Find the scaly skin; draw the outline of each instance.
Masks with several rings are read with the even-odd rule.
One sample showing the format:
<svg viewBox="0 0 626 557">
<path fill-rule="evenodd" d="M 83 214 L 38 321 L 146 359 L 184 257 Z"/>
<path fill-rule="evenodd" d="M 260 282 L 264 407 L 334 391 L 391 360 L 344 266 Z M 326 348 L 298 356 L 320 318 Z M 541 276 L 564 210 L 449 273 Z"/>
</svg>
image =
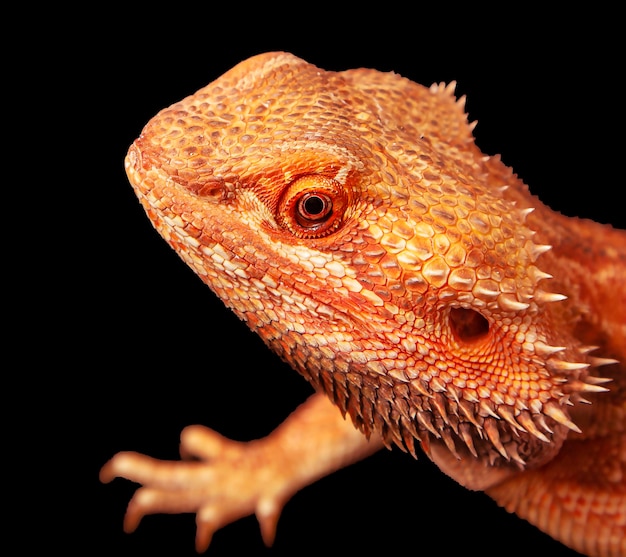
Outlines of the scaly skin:
<svg viewBox="0 0 626 557">
<path fill-rule="evenodd" d="M 130 149 L 126 161 L 128 177 L 154 226 L 209 287 L 275 351 L 319 391 L 268 437 L 248 444 L 232 442 L 203 427 L 187 428 L 181 438 L 181 453 L 201 462 L 164 462 L 134 453 L 118 453 L 101 471 L 104 482 L 119 476 L 143 483 L 129 505 L 125 528 L 133 530 L 143 515 L 158 512 L 197 512 L 197 549 L 206 550 L 214 530 L 242 516 L 257 513 L 265 542 L 271 544 L 282 504 L 301 487 L 384 446 L 396 445 L 415 454 L 415 441 L 443 471 L 470 489 L 485 490 L 496 501 L 577 551 L 591 555 L 626 555 L 626 382 L 623 363 L 626 359 L 626 233 L 604 225 L 557 215 L 531 195 L 524 184 L 496 157 L 485 157 L 476 146 L 462 106 L 448 86 L 423 87 L 396 75 L 363 69 L 328 73 L 286 53 L 269 53 L 246 60 L 211 84 L 152 118 Z M 351 418 L 345 421 L 328 400 Z"/>
</svg>

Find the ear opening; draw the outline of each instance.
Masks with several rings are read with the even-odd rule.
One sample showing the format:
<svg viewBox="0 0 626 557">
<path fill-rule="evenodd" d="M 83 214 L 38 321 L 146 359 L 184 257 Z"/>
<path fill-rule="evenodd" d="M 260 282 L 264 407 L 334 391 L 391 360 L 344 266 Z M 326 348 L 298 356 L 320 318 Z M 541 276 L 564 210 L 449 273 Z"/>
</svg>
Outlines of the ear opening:
<svg viewBox="0 0 626 557">
<path fill-rule="evenodd" d="M 451 308 L 449 315 L 449 321 L 452 332 L 457 341 L 463 343 L 467 343 L 474 342 L 483 338 L 488 334 L 490 325 L 488 321 L 482 314 L 475 310 L 463 308 Z"/>
</svg>

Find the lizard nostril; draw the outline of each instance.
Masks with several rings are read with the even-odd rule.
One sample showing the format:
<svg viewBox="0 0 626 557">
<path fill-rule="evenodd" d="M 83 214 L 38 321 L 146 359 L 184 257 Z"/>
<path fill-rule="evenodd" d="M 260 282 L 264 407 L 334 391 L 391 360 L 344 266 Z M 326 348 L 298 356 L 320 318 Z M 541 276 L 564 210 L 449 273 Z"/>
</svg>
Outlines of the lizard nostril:
<svg viewBox="0 0 626 557">
<path fill-rule="evenodd" d="M 452 308 L 450 311 L 450 325 L 453 333 L 457 340 L 463 342 L 470 342 L 478 340 L 484 337 L 489 331 L 489 323 L 485 317 L 475 310 L 460 308 Z"/>
</svg>

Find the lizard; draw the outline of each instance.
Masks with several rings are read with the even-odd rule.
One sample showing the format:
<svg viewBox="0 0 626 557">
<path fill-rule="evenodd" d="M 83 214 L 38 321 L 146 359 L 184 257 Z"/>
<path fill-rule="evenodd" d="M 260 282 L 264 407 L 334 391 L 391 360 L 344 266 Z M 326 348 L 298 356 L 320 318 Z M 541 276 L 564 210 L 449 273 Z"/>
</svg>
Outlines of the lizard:
<svg viewBox="0 0 626 557">
<path fill-rule="evenodd" d="M 562 215 L 545 206 L 498 156 L 484 155 L 476 144 L 463 97 L 455 97 L 455 83 L 423 86 L 394 73 L 362 68 L 337 72 L 325 71 L 289 53 L 269 52 L 248 58 L 194 94 L 157 113 L 130 147 L 124 162 L 128 178 L 154 227 L 209 288 L 275 352 L 310 382 L 316 392 L 267 437 L 248 442 L 235 442 L 204 426 L 189 426 L 180 433 L 181 461 L 164 461 L 131 451 L 119 452 L 100 469 L 103 483 L 121 477 L 142 484 L 129 503 L 123 527 L 132 532 L 145 514 L 196 512 L 196 550 L 206 551 L 216 530 L 241 517 L 256 514 L 265 544 L 272 545 L 281 509 L 291 496 L 308 484 L 383 448 L 397 446 L 415 457 L 424 453 L 446 474 L 468 489 L 484 491 L 501 505 L 574 550 L 592 556 L 626 556 L 626 296 L 626 233 L 609 225 Z"/>
</svg>

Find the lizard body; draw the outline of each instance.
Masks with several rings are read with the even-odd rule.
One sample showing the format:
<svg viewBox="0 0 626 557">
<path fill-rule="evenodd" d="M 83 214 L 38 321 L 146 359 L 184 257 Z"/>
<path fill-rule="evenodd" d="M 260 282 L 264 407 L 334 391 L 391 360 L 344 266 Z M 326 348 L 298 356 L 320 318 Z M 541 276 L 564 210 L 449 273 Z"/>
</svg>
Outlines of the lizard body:
<svg viewBox="0 0 626 557">
<path fill-rule="evenodd" d="M 418 445 L 447 474 L 470 489 L 484 490 L 499 503 L 576 550 L 593 556 L 626 554 L 626 381 L 622 362 L 626 360 L 626 234 L 607 226 L 559 215 L 541 203 L 498 157 L 487 157 L 476 147 L 463 105 L 448 86 L 423 87 L 397 75 L 362 69 L 327 73 L 287 53 L 269 53 L 246 60 L 207 87 L 156 115 L 131 147 L 125 162 L 129 179 L 154 226 L 209 287 L 279 355 L 309 380 L 318 392 L 267 438 L 243 445 L 196 425 L 181 434 L 181 452 L 202 462 L 162 462 L 134 453 L 119 453 L 102 470 L 103 481 L 119 475 L 144 484 L 129 505 L 125 527 L 131 531 L 145 513 L 196 511 L 198 550 L 206 548 L 215 529 L 239 517 L 256 512 L 266 543 L 271 543 L 282 504 L 299 488 L 384 446 L 396 445 L 416 455 Z"/>
</svg>

